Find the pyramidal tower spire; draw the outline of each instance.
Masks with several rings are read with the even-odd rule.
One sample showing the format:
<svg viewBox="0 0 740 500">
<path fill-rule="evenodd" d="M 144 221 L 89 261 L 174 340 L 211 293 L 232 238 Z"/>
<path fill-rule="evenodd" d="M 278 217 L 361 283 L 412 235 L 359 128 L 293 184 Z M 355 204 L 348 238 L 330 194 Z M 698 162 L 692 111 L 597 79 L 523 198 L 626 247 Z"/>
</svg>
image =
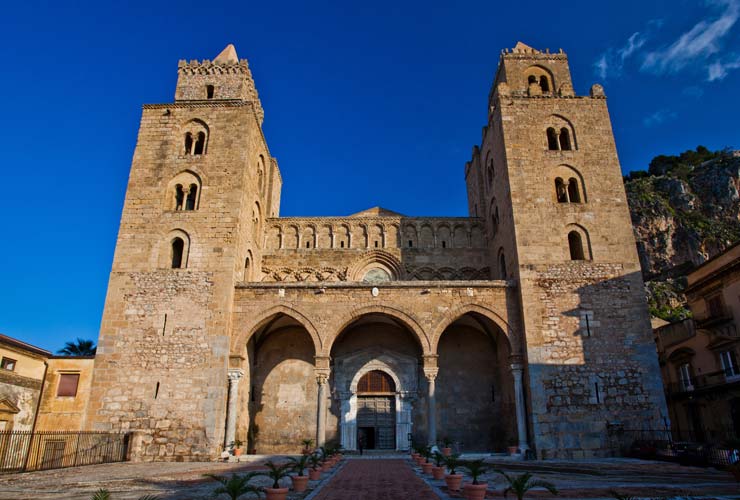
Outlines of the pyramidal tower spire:
<svg viewBox="0 0 740 500">
<path fill-rule="evenodd" d="M 261 126 L 264 118 L 264 112 L 246 59 L 239 59 L 234 44 L 228 44 L 212 61 L 207 59 L 201 61 L 195 60 L 187 61 L 181 60 L 178 65 L 178 79 L 175 97 L 175 101 L 211 101 L 236 100 L 251 103 Z"/>
<path fill-rule="evenodd" d="M 228 44 L 218 55 L 214 60 L 214 64 L 238 64 L 239 61 L 236 50 L 233 44 Z"/>
</svg>

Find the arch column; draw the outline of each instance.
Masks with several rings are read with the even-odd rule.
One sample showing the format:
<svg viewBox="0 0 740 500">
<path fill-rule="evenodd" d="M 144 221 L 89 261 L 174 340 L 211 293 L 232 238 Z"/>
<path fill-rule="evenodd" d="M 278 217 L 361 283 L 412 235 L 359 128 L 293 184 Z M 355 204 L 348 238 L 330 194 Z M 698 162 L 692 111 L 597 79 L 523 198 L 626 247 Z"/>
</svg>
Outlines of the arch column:
<svg viewBox="0 0 740 500">
<path fill-rule="evenodd" d="M 229 368 L 228 373 L 229 386 L 228 395 L 228 400 L 226 420 L 226 429 L 224 446 L 226 450 L 235 440 L 236 429 L 238 394 L 238 386 L 239 382 L 244 375 L 244 370 L 237 368 Z"/>
<path fill-rule="evenodd" d="M 428 355 L 424 357 L 424 364 L 423 368 L 425 377 L 427 380 L 427 389 L 428 411 L 427 417 L 428 439 L 428 445 L 434 445 L 437 441 L 436 418 L 436 386 L 435 382 L 438 371 L 438 367 L 437 363 L 438 355 Z"/>
<path fill-rule="evenodd" d="M 529 448 L 527 438 L 527 428 L 526 419 L 525 400 L 523 382 L 523 364 L 520 357 L 511 356 L 511 371 L 514 381 L 514 392 L 517 422 L 518 447 L 523 456 Z"/>
<path fill-rule="evenodd" d="M 315 356 L 315 375 L 318 386 L 317 405 L 317 419 L 316 442 L 317 446 L 323 446 L 326 441 L 326 427 L 327 405 L 327 386 L 330 373 L 329 356 Z"/>
</svg>

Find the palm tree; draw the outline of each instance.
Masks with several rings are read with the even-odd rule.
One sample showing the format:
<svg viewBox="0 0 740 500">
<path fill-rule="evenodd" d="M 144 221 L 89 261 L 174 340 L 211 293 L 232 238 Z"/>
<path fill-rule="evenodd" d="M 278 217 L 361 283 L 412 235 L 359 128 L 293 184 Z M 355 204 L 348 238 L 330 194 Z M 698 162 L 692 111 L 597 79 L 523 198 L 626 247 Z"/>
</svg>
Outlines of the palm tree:
<svg viewBox="0 0 740 500">
<path fill-rule="evenodd" d="M 480 459 L 464 462 L 462 465 L 463 468 L 467 469 L 472 478 L 472 484 L 476 485 L 479 484 L 478 479 L 481 475 L 485 474 L 488 470 L 488 467 L 484 465 L 484 460 Z"/>
<path fill-rule="evenodd" d="M 74 342 L 68 341 L 63 348 L 57 351 L 58 354 L 70 356 L 94 356 L 96 352 L 96 344 L 91 340 L 85 340 L 78 338 Z"/>
<path fill-rule="evenodd" d="M 229 496 L 232 500 L 236 500 L 243 495 L 250 493 L 254 493 L 259 498 L 263 490 L 256 486 L 248 484 L 251 479 L 262 474 L 257 472 L 249 472 L 243 475 L 232 474 L 231 477 L 221 476 L 209 474 L 204 475 L 222 483 L 213 492 L 214 497 L 224 493 Z"/>
<path fill-rule="evenodd" d="M 297 471 L 298 476 L 305 476 L 305 470 L 309 461 L 309 455 L 301 455 L 299 458 L 289 457 L 291 467 L 296 473 Z"/>
<path fill-rule="evenodd" d="M 259 473 L 272 479 L 273 481 L 272 489 L 280 489 L 279 481 L 284 478 L 289 476 L 289 471 L 292 470 L 293 466 L 291 463 L 287 463 L 279 465 L 276 464 L 271 461 L 269 461 L 264 464 L 269 470 L 266 472 Z"/>
<path fill-rule="evenodd" d="M 558 495 L 557 490 L 553 484 L 546 481 L 532 479 L 532 474 L 528 472 L 513 477 L 500 470 L 495 470 L 506 478 L 509 485 L 503 492 L 505 499 L 509 492 L 513 492 L 516 496 L 518 500 L 523 500 L 525 494 L 531 489 L 538 487 L 544 488 L 554 495 Z"/>
</svg>

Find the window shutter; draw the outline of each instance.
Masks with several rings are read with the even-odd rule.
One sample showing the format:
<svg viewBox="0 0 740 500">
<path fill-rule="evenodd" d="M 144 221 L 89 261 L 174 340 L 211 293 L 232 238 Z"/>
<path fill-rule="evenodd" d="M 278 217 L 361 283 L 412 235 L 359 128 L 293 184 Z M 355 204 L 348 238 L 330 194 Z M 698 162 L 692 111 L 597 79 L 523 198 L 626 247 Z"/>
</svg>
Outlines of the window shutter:
<svg viewBox="0 0 740 500">
<path fill-rule="evenodd" d="M 76 396 L 79 379 L 79 374 L 60 374 L 60 376 L 57 394 L 58 397 L 70 396 L 72 397 Z"/>
</svg>

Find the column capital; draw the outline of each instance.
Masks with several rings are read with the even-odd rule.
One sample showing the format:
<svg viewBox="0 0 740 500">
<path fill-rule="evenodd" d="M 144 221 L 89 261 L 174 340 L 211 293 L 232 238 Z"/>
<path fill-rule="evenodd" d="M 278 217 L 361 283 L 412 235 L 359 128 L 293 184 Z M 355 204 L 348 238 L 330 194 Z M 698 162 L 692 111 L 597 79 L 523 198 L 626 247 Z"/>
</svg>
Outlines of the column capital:
<svg viewBox="0 0 740 500">
<path fill-rule="evenodd" d="M 244 370 L 243 370 L 239 368 L 229 368 L 227 374 L 228 372 L 228 378 L 230 381 L 234 381 L 239 382 L 237 381 L 244 377 Z"/>
<path fill-rule="evenodd" d="M 318 386 L 322 386 L 327 383 L 327 382 L 329 378 L 330 374 L 329 370 L 317 369 L 315 369 L 315 375 Z"/>
<path fill-rule="evenodd" d="M 520 354 L 511 354 L 508 359 L 510 364 L 513 366 L 516 365 L 523 366 L 524 362 L 524 356 Z"/>
<path fill-rule="evenodd" d="M 429 381 L 431 382 L 435 380 L 438 374 L 439 369 L 435 367 L 434 368 L 428 367 L 430 368 L 424 367 L 423 369 L 425 378 Z"/>
</svg>

